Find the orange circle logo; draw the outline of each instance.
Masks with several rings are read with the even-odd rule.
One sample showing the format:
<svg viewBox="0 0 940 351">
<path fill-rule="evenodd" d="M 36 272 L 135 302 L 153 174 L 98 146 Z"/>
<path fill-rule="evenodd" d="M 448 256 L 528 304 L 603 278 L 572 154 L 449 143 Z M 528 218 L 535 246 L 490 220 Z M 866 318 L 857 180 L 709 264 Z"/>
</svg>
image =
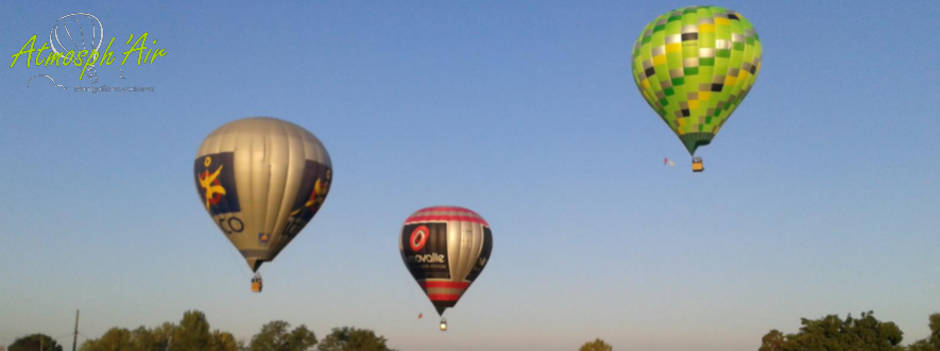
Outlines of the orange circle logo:
<svg viewBox="0 0 940 351">
<path fill-rule="evenodd" d="M 421 225 L 414 229 L 411 234 L 409 240 L 410 247 L 412 251 L 416 252 L 424 248 L 427 242 L 429 234 L 429 229 L 426 225 Z"/>
</svg>

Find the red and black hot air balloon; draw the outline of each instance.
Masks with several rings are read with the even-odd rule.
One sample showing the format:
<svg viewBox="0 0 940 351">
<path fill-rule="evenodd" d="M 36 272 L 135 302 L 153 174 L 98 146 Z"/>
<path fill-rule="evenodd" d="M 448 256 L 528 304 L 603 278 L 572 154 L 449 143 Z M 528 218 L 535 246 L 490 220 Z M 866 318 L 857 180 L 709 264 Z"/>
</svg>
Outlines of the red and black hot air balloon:
<svg viewBox="0 0 940 351">
<path fill-rule="evenodd" d="M 405 265 L 419 285 L 429 298 L 441 317 L 446 308 L 453 307 L 487 264 L 493 245 L 492 232 L 487 222 L 475 212 L 465 208 L 453 206 L 437 206 L 420 209 L 405 220 L 399 240 L 399 249 Z M 447 329 L 446 321 L 442 318 L 440 327 L 443 332 Z"/>
</svg>

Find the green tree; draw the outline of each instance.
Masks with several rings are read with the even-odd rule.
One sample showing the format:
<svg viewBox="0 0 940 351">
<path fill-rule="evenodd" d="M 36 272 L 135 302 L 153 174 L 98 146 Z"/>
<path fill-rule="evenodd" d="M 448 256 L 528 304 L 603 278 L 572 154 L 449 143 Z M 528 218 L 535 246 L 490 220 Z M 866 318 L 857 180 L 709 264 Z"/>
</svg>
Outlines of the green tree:
<svg viewBox="0 0 940 351">
<path fill-rule="evenodd" d="M 927 337 L 912 344 L 908 347 L 908 351 L 940 351 L 940 313 L 935 313 L 930 315 L 929 320 L 930 335 Z"/>
<path fill-rule="evenodd" d="M 210 351 L 238 351 L 240 348 L 237 342 L 232 334 L 228 332 L 224 332 L 216 330 L 212 333 L 208 349 Z"/>
<path fill-rule="evenodd" d="M 8 351 L 34 351 L 38 350 L 45 351 L 62 351 L 62 346 L 49 336 L 41 333 L 37 333 L 18 338 L 8 347 Z"/>
<path fill-rule="evenodd" d="M 899 345 L 902 340 L 903 334 L 894 322 L 881 322 L 874 317 L 873 312 L 869 311 L 857 319 L 850 315 L 844 320 L 835 315 L 829 315 L 817 320 L 801 319 L 802 326 L 798 333 L 784 336 L 777 330 L 772 330 L 762 338 L 761 351 L 795 351 L 836 350 L 861 351 L 900 351 L 904 349 Z"/>
<path fill-rule="evenodd" d="M 81 351 L 162 351 L 166 350 L 177 351 L 202 350 L 213 351 L 237 351 L 242 348 L 231 333 L 215 330 L 210 333 L 209 324 L 204 314 L 200 311 L 192 310 L 184 313 L 179 325 L 167 322 L 151 329 L 141 326 L 132 331 L 116 327 L 112 328 L 99 338 L 88 340 L 82 344 Z"/>
<path fill-rule="evenodd" d="M 387 340 L 382 336 L 376 336 L 373 331 L 366 329 L 358 329 L 351 327 L 344 327 L 340 328 L 333 328 L 331 333 L 325 338 L 321 342 L 318 347 L 319 351 L 395 351 L 386 345 Z"/>
<path fill-rule="evenodd" d="M 613 350 L 612 346 L 608 344 L 603 340 L 597 337 L 594 341 L 587 342 L 582 345 L 579 349 L 579 351 L 611 351 Z"/>
<path fill-rule="evenodd" d="M 158 348 L 157 341 L 152 332 L 152 331 L 143 326 L 141 326 L 136 329 L 130 332 L 131 342 L 132 346 L 131 349 L 136 350 L 163 350 Z"/>
<path fill-rule="evenodd" d="M 133 346 L 131 333 L 129 330 L 121 328 L 113 327 L 106 332 L 102 337 L 96 340 L 90 340 L 82 344 L 81 351 L 117 351 L 136 350 Z"/>
<path fill-rule="evenodd" d="M 159 326 L 149 330 L 151 335 L 155 343 L 154 348 L 149 348 L 146 350 L 158 350 L 162 351 L 167 349 L 177 328 L 175 324 L 169 322 L 165 322 Z"/>
<path fill-rule="evenodd" d="M 318 343 L 314 333 L 307 329 L 305 325 L 298 326 L 289 332 L 290 324 L 284 321 L 272 321 L 262 326 L 258 334 L 254 335 L 251 340 L 248 351 L 305 351 L 310 349 Z"/>
<path fill-rule="evenodd" d="M 783 351 L 783 345 L 785 341 L 785 335 L 779 331 L 774 329 L 767 334 L 762 338 L 762 344 L 758 351 Z"/>
<path fill-rule="evenodd" d="M 203 312 L 196 310 L 191 310 L 185 312 L 178 326 L 174 331 L 172 335 L 172 341 L 170 344 L 170 351 L 177 351 L 207 350 L 211 341 L 210 326 Z"/>
<path fill-rule="evenodd" d="M 924 339 L 922 339 L 908 346 L 907 350 L 910 351 L 937 351 Z"/>
<path fill-rule="evenodd" d="M 931 339 L 937 341 L 935 342 L 940 343 L 940 313 L 935 313 L 930 315 L 929 320 L 929 327 L 931 331 Z"/>
</svg>

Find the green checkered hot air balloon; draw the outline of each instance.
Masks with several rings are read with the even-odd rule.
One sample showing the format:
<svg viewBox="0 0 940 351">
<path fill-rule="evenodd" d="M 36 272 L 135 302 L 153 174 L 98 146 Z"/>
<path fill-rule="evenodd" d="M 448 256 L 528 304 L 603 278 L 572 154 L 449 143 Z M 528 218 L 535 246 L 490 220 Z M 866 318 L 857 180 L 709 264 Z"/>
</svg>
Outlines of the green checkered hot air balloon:
<svg viewBox="0 0 940 351">
<path fill-rule="evenodd" d="M 762 50 L 758 35 L 749 21 L 736 11 L 713 6 L 693 6 L 674 10 L 660 16 L 646 26 L 634 45 L 632 60 L 632 74 L 639 90 L 648 103 L 679 138 L 693 157 L 698 147 L 709 143 L 750 90 L 760 69 Z"/>
</svg>

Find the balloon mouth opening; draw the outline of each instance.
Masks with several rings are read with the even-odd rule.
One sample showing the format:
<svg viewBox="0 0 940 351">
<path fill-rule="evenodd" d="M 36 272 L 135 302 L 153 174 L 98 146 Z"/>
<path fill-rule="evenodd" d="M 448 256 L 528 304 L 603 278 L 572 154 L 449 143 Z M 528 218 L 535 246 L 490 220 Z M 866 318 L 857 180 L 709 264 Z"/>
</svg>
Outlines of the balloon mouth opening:
<svg viewBox="0 0 940 351">
<path fill-rule="evenodd" d="M 696 150 L 699 146 L 704 146 L 709 144 L 714 136 L 714 133 L 700 132 L 693 133 L 688 133 L 678 136 L 691 155 L 695 155 L 694 154 Z"/>
<path fill-rule="evenodd" d="M 439 315 L 440 316 L 442 316 L 444 312 L 448 307 L 452 307 L 455 303 L 456 302 L 438 301 L 432 301 L 433 304 L 435 308 Z"/>
<path fill-rule="evenodd" d="M 261 259 L 255 259 L 257 260 L 253 260 L 250 265 L 253 272 L 257 272 L 260 267 L 265 261 Z"/>
</svg>

